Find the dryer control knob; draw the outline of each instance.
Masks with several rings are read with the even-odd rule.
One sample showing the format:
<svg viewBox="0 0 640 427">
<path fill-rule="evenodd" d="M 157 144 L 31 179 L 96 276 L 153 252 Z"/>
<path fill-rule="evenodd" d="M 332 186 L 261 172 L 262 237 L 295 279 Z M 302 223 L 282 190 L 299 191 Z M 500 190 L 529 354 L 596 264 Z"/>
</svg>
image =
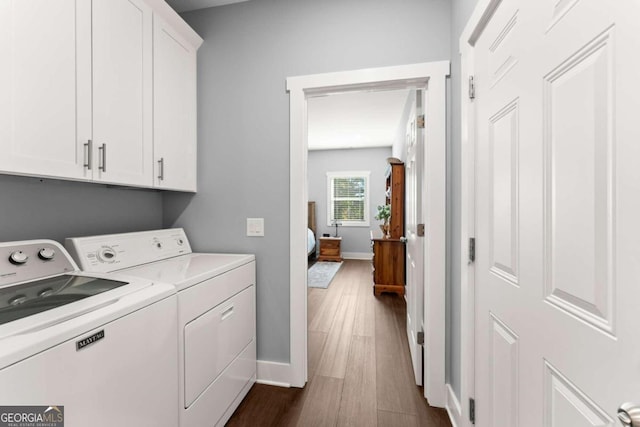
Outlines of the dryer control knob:
<svg viewBox="0 0 640 427">
<path fill-rule="evenodd" d="M 28 255 L 26 254 L 22 251 L 15 251 L 10 254 L 9 261 L 14 264 L 19 265 L 25 264 L 26 263 L 28 259 Z"/>
<path fill-rule="evenodd" d="M 54 249 L 50 248 L 42 248 L 38 253 L 39 258 L 46 261 L 52 260 L 55 256 L 56 253 Z"/>
<path fill-rule="evenodd" d="M 110 247 L 103 247 L 98 251 L 97 256 L 100 262 L 112 263 L 115 262 L 116 254 L 115 250 L 114 250 Z"/>
</svg>

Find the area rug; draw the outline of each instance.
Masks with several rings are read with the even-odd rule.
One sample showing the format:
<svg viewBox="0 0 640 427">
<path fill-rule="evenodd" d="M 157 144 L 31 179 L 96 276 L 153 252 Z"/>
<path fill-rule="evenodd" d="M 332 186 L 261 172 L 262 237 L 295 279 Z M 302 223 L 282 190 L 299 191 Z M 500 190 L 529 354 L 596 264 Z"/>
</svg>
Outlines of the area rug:
<svg viewBox="0 0 640 427">
<path fill-rule="evenodd" d="M 327 288 L 340 268 L 343 263 L 341 262 L 317 262 L 308 269 L 308 287 L 321 288 Z"/>
</svg>

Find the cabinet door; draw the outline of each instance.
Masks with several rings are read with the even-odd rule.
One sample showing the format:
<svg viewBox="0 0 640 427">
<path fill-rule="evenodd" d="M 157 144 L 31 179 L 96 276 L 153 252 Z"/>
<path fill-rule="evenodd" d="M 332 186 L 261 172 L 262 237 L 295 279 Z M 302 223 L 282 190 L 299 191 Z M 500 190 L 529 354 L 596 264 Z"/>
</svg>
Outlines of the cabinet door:
<svg viewBox="0 0 640 427">
<path fill-rule="evenodd" d="M 91 171 L 84 167 L 86 144 L 91 137 L 91 90 L 90 83 L 91 51 L 91 4 L 82 0 L 1 0 L 0 5 L 0 56 L 3 60 L 0 69 L 0 172 L 58 177 L 75 179 L 90 178 Z"/>
<path fill-rule="evenodd" d="M 191 191 L 196 191 L 197 110 L 196 101 L 196 50 L 160 19 L 157 16 L 154 20 L 154 153 L 155 161 L 154 186 L 160 188 Z"/>
<path fill-rule="evenodd" d="M 93 32 L 93 107 L 94 162 L 98 168 L 93 178 L 103 182 L 147 186 L 152 185 L 152 27 L 152 10 L 142 0 L 93 0 L 92 26 Z"/>
</svg>

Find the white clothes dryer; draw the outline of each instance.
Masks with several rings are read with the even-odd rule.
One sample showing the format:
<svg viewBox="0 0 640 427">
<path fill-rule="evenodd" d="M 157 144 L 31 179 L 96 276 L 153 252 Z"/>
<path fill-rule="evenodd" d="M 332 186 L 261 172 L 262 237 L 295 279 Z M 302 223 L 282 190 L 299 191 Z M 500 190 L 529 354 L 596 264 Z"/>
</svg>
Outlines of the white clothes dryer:
<svg viewBox="0 0 640 427">
<path fill-rule="evenodd" d="M 173 284 L 178 292 L 179 401 L 177 403 L 181 427 L 199 427 L 225 424 L 256 380 L 255 295 L 255 256 L 246 254 L 193 253 L 184 229 L 171 229 L 67 239 L 66 246 L 84 272 L 117 273 Z"/>
</svg>

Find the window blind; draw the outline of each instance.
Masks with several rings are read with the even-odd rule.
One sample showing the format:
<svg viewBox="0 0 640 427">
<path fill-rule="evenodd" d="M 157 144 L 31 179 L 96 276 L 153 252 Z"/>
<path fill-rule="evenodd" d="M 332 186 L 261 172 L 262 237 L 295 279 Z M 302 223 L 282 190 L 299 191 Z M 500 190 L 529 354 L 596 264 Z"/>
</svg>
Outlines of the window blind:
<svg viewBox="0 0 640 427">
<path fill-rule="evenodd" d="M 340 222 L 343 226 L 369 226 L 369 217 L 368 184 L 370 172 L 365 172 L 333 172 L 327 173 L 328 197 L 327 215 L 328 225 L 332 225 L 336 221 Z"/>
</svg>

